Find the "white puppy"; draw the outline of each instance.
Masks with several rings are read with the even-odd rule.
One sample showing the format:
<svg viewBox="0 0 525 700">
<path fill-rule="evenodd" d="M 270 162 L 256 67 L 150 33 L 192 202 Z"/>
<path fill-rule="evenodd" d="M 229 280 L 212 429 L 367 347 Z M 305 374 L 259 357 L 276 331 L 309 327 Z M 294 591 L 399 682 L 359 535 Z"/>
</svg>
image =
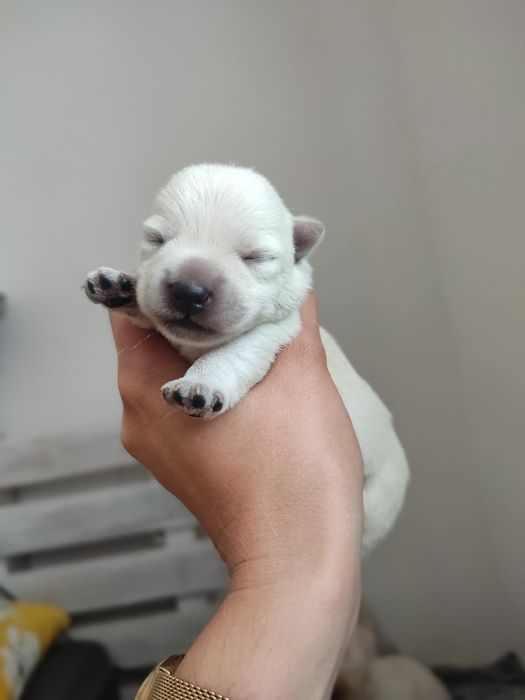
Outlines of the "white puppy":
<svg viewBox="0 0 525 700">
<path fill-rule="evenodd" d="M 183 378 L 170 381 L 161 388 L 166 401 L 192 417 L 213 418 L 234 406 L 268 371 L 278 351 L 296 336 L 300 328 L 299 309 L 312 285 L 312 272 L 306 257 L 320 241 L 325 230 L 317 219 L 292 216 L 269 181 L 253 170 L 230 166 L 203 164 L 188 167 L 176 173 L 156 197 L 152 215 L 145 221 L 141 262 L 134 276 L 102 267 L 87 276 L 85 291 L 90 300 L 125 314 L 141 325 L 155 328 L 193 363 Z M 353 422 L 364 459 L 365 478 L 364 497 L 365 521 L 363 549 L 367 553 L 391 528 L 402 505 L 409 474 L 405 454 L 393 428 L 391 414 L 367 383 L 357 374 L 332 337 L 322 329 L 329 369 Z"/>
</svg>

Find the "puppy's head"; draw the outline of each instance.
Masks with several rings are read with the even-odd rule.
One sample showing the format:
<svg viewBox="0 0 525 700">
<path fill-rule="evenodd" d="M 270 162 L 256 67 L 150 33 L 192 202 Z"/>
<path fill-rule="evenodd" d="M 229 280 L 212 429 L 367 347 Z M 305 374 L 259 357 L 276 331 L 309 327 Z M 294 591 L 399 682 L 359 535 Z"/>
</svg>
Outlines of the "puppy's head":
<svg viewBox="0 0 525 700">
<path fill-rule="evenodd" d="M 305 258 L 322 237 L 323 227 L 319 221 L 306 217 L 293 217 L 271 184 L 262 176 L 252 170 L 230 166 L 203 164 L 186 168 L 175 174 L 156 198 L 152 215 L 145 221 L 141 262 L 138 272 L 138 302 L 140 307 L 166 337 L 179 344 L 201 347 L 212 346 L 239 335 L 265 321 L 277 320 L 299 307 L 310 285 L 311 270 Z"/>
</svg>

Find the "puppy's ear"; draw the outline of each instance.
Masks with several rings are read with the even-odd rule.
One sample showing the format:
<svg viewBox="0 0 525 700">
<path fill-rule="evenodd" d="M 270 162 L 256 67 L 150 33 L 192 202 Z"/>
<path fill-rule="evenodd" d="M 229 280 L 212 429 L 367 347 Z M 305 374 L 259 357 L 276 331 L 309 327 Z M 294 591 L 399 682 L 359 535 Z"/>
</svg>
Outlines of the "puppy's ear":
<svg viewBox="0 0 525 700">
<path fill-rule="evenodd" d="M 157 214 L 155 214 L 146 219 L 143 224 L 143 228 L 146 235 L 156 236 L 164 237 L 168 235 L 169 231 L 169 225 L 168 221 L 161 216 Z"/>
<path fill-rule="evenodd" d="M 299 261 L 309 254 L 322 238 L 325 230 L 323 225 L 319 220 L 305 216 L 298 216 L 294 218 L 293 232 L 295 251 L 295 262 Z"/>
</svg>

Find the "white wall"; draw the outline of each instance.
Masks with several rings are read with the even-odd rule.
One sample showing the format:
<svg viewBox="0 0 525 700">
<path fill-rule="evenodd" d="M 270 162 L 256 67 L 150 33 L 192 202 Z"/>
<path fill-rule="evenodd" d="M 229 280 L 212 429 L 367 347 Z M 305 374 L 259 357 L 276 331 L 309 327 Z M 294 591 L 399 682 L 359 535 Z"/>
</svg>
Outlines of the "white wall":
<svg viewBox="0 0 525 700">
<path fill-rule="evenodd" d="M 392 388 L 392 397 L 404 397 L 396 410 L 409 444 L 415 474 L 412 495 L 396 536 L 371 564 L 368 581 L 394 627 L 404 627 L 410 605 L 413 628 L 404 630 L 406 645 L 417 648 L 423 635 L 425 654 L 432 658 L 487 659 L 513 646 L 525 654 L 525 563 L 523 555 L 525 471 L 523 445 L 525 374 L 520 365 L 525 353 L 525 315 L 523 299 L 525 273 L 525 4 L 520 1 L 443 0 L 423 3 L 411 0 L 383 4 L 382 22 L 399 71 L 397 85 L 408 126 L 415 173 L 413 195 L 419 204 L 423 225 L 420 234 L 430 242 L 431 271 L 438 283 L 435 301 L 442 313 L 426 340 L 434 350 L 421 346 L 417 328 L 409 321 L 402 327 L 421 356 L 422 377 L 403 373 L 406 389 Z M 393 591 L 385 575 L 388 565 L 398 571 Z M 378 361 L 386 367 L 384 355 Z"/>
<path fill-rule="evenodd" d="M 120 407 L 115 386 L 115 359 L 104 313 L 88 304 L 79 290 L 85 272 L 100 264 L 132 268 L 142 221 L 159 186 L 181 165 L 205 159 L 252 164 L 272 179 L 294 211 L 323 218 L 330 236 L 315 260 L 323 323 L 334 331 L 358 368 L 370 379 L 394 411 L 415 474 L 405 511 L 393 536 L 368 562 L 365 586 L 391 637 L 401 646 L 428 660 L 484 661 L 513 646 L 525 654 L 524 564 L 520 555 L 524 525 L 522 451 L 524 318 L 521 296 L 525 247 L 522 231 L 525 172 L 524 114 L 525 6 L 520 0 L 418 0 L 245 2 L 234 0 L 72 3 L 65 0 L 0 2 L 0 78 L 7 108 L 0 112 L 0 204 L 3 217 L 0 254 L 0 286 L 9 294 L 9 315 L 0 322 L 1 430 L 11 436 L 118 427 Z"/>
</svg>

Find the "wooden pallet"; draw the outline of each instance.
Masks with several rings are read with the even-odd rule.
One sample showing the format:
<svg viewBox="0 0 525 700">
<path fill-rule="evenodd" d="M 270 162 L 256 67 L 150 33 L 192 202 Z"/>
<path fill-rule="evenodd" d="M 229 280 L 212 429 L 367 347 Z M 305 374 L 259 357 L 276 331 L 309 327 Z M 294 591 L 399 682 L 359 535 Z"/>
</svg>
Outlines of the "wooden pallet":
<svg viewBox="0 0 525 700">
<path fill-rule="evenodd" d="M 25 444 L 0 443 L 0 582 L 20 599 L 57 603 L 72 614 L 71 637 L 96 640 L 105 646 L 116 664 L 123 669 L 148 668 L 170 654 L 186 650 L 214 612 L 226 585 L 226 572 L 211 543 L 200 534 L 196 521 L 183 505 L 153 480 L 147 471 L 124 452 L 117 435 L 74 436 L 39 439 Z"/>
</svg>

